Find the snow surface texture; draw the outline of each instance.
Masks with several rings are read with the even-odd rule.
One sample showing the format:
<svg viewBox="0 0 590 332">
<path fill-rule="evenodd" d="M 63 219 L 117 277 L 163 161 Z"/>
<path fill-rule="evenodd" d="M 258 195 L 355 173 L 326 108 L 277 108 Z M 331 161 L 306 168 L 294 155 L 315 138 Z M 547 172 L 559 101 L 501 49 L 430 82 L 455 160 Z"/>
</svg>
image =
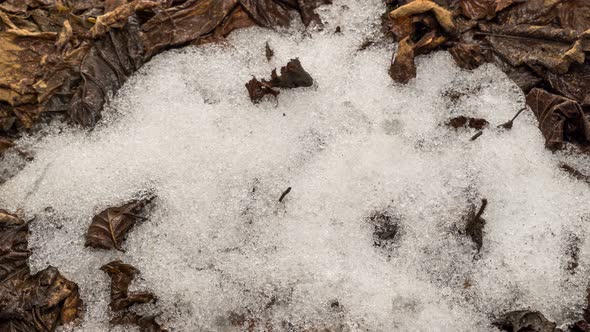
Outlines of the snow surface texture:
<svg viewBox="0 0 590 332">
<path fill-rule="evenodd" d="M 586 235 L 590 228 L 589 186 L 571 178 L 558 167 L 560 157 L 544 149 L 544 140 L 530 111 L 523 113 L 511 131 L 495 129 L 523 107 L 524 95 L 499 69 L 487 65 L 471 72 L 458 69 L 446 52 L 420 58 L 417 78 L 404 86 L 393 83 L 387 73 L 393 46 L 379 43 L 363 51 L 356 51 L 368 36 L 378 35 L 382 1 L 340 0 L 320 11 L 327 27 L 322 31 L 304 32 L 300 25 L 279 33 L 254 27 L 231 34 L 228 43 L 176 50 L 161 54 L 139 71 L 116 96 L 102 125 L 90 132 L 53 128 L 45 138 L 29 137 L 20 142 L 32 148 L 36 159 L 1 187 L 0 206 L 7 209 L 24 208 L 28 216 L 37 215 L 30 240 L 32 268 L 39 270 L 51 263 L 80 285 L 87 311 L 77 331 L 109 331 L 109 279 L 98 267 L 118 257 L 142 271 L 132 288 L 152 291 L 160 298 L 156 305 L 141 306 L 136 310 L 161 313 L 161 321 L 172 331 L 234 331 L 230 317 L 242 314 L 256 323 L 258 330 L 293 331 L 315 328 L 348 331 L 487 331 L 493 318 L 509 310 L 538 309 L 557 322 L 568 322 L 583 306 L 590 254 Z M 145 189 L 155 191 L 158 197 L 150 218 L 134 227 L 124 245 L 126 253 L 98 251 L 84 247 L 84 235 L 94 215 L 109 206 L 119 205 Z M 281 91 L 279 98 L 252 105 L 244 85 L 254 74 L 261 79 L 296 56 L 315 80 L 315 87 Z M 483 249 L 478 256 L 469 238 L 458 233 L 471 202 L 479 205 L 481 198 L 488 198 Z M 379 209 L 395 216 L 401 223 L 393 245 L 383 248 L 374 246 L 373 227 L 367 217 Z M 444 122 L 457 115 L 485 117 L 491 124 L 476 141 L 470 141 L 476 130 L 448 128 Z M 574 233 L 580 240 L 580 265 L 574 273 L 567 271 L 567 246 Z M 267 40 L 276 53 L 269 64 L 263 53 Z M 277 199 L 288 186 L 293 188 L 281 204 Z M 333 34 L 339 24 L 343 34 Z"/>
</svg>

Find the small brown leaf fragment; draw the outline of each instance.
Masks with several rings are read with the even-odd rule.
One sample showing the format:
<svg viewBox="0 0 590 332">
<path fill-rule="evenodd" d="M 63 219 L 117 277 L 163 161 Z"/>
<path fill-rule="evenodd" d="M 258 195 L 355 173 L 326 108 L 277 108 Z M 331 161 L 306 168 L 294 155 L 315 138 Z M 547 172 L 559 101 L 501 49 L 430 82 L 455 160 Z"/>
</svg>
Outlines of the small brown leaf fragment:
<svg viewBox="0 0 590 332">
<path fill-rule="evenodd" d="M 93 248 L 110 250 L 114 248 L 123 252 L 121 245 L 125 238 L 128 232 L 135 224 L 139 220 L 145 220 L 146 218 L 140 215 L 145 212 L 146 205 L 150 203 L 153 197 L 150 197 L 138 200 L 133 200 L 121 206 L 108 208 L 99 213 L 93 218 L 86 235 L 86 241 L 85 245 Z"/>
<path fill-rule="evenodd" d="M 269 61 L 270 61 L 274 55 L 274 51 L 271 48 L 268 42 L 266 42 L 265 50 L 265 54 L 268 62 Z"/>
<path fill-rule="evenodd" d="M 113 311 L 118 311 L 129 307 L 134 304 L 148 303 L 156 298 L 151 292 L 129 292 L 128 289 L 131 282 L 139 272 L 136 268 L 119 260 L 115 260 L 101 267 L 101 270 L 106 273 L 111 277 L 111 299 L 110 306 Z"/>
<path fill-rule="evenodd" d="M 249 94 L 251 101 L 255 104 L 259 103 L 263 99 L 265 95 L 271 95 L 275 97 L 279 95 L 280 92 L 272 88 L 269 83 L 262 81 L 257 80 L 256 77 L 254 77 L 245 85 Z"/>
<path fill-rule="evenodd" d="M 383 248 L 391 246 L 397 235 L 399 231 L 400 225 L 400 220 L 399 216 L 394 215 L 388 211 L 374 211 L 368 218 L 368 222 L 374 227 L 373 236 L 374 246 Z"/>
<path fill-rule="evenodd" d="M 270 83 L 272 87 L 277 87 L 290 89 L 300 87 L 308 87 L 313 85 L 313 80 L 309 73 L 304 70 L 298 58 L 290 60 L 288 64 L 280 69 L 280 76 L 276 74 L 276 69 L 272 70 Z"/>
<path fill-rule="evenodd" d="M 337 34 L 342 33 L 341 28 L 340 26 L 337 26 L 335 30 L 336 35 Z"/>
<path fill-rule="evenodd" d="M 524 332 L 528 331 L 533 332 L 557 332 L 562 331 L 556 327 L 556 324 L 546 319 L 544 315 L 539 312 L 535 311 L 519 310 L 521 311 L 514 311 L 506 313 L 499 319 L 493 322 L 493 325 L 504 331 L 513 332 Z"/>
<path fill-rule="evenodd" d="M 137 325 L 140 332 L 163 332 L 168 331 L 156 322 L 156 316 L 149 316 L 145 317 L 131 312 L 126 312 L 119 316 L 114 318 L 109 322 L 113 325 Z"/>
<path fill-rule="evenodd" d="M 467 127 L 480 130 L 484 128 L 489 124 L 487 120 L 481 118 L 477 118 L 461 116 L 456 117 L 452 118 L 448 121 L 447 125 L 452 127 L 456 129 L 468 126 Z"/>
<path fill-rule="evenodd" d="M 590 143 L 590 124 L 588 115 L 583 112 L 579 104 L 573 100 L 557 95 L 552 94 L 542 89 L 535 88 L 529 92 L 526 98 L 527 104 L 533 111 L 539 123 L 539 127 L 546 140 L 545 146 L 552 151 L 562 148 L 565 142 L 577 143 L 582 145 L 586 145 Z"/>
<path fill-rule="evenodd" d="M 476 247 L 477 252 L 479 253 L 483 245 L 483 231 L 486 221 L 482 216 L 488 203 L 487 199 L 483 198 L 481 202 L 481 206 L 476 213 L 476 208 L 475 204 L 471 204 L 470 210 L 466 218 L 465 233 L 469 236 Z"/>
</svg>

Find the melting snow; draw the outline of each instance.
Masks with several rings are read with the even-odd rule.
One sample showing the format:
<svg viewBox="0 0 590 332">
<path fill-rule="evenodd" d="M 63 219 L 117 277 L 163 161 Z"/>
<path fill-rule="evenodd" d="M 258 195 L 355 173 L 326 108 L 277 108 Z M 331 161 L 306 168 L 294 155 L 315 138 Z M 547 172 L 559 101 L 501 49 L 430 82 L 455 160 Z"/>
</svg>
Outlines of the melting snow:
<svg viewBox="0 0 590 332">
<path fill-rule="evenodd" d="M 341 0 L 321 10 L 327 28 L 303 34 L 300 25 L 279 33 L 253 27 L 232 34 L 227 43 L 170 51 L 158 56 L 137 73 L 115 97 L 105 121 L 92 132 L 68 129 L 53 130 L 44 138 L 28 137 L 22 143 L 31 145 L 36 159 L 1 187 L 0 204 L 7 209 L 25 208 L 27 215 L 37 215 L 30 239 L 32 268 L 41 269 L 51 263 L 80 285 L 87 311 L 79 331 L 108 331 L 109 278 L 98 267 L 118 257 L 143 272 L 133 287 L 152 290 L 159 298 L 158 304 L 139 309 L 162 314 L 162 322 L 173 331 L 233 331 L 230 317 L 242 314 L 258 320 L 257 328 L 296 331 L 311 327 L 348 331 L 491 331 L 490 320 L 508 310 L 533 308 L 562 323 L 582 308 L 588 276 L 589 187 L 559 170 L 559 157 L 544 149 L 542 137 L 530 112 L 525 112 L 510 131 L 495 129 L 523 107 L 524 95 L 499 69 L 488 65 L 471 72 L 458 69 L 446 52 L 420 58 L 417 78 L 405 86 L 397 85 L 386 75 L 393 47 L 382 43 L 358 52 L 366 37 L 377 34 L 383 9 L 381 0 L 359 1 Z M 123 203 L 145 189 L 155 191 L 159 197 L 149 220 L 134 227 L 124 245 L 126 253 L 97 251 L 84 247 L 84 235 L 93 215 L 107 207 Z M 261 79 L 296 56 L 316 81 L 313 87 L 282 91 L 278 99 L 252 105 L 244 85 L 254 74 Z M 471 202 L 479 204 L 481 197 L 489 200 L 482 252 L 477 256 L 470 239 L 456 232 Z M 376 211 L 387 211 L 399 221 L 399 231 L 392 246 L 376 247 L 369 216 Z M 459 115 L 487 118 L 491 125 L 475 142 L 469 139 L 477 132 L 470 129 L 454 130 L 443 124 L 450 118 Z M 574 232 L 581 239 L 580 265 L 574 274 L 566 270 L 568 241 Z M 266 41 L 276 51 L 269 64 L 264 55 Z M 287 187 L 293 187 L 281 204 L 277 200 Z M 341 26 L 343 34 L 333 34 L 335 26 Z"/>
</svg>

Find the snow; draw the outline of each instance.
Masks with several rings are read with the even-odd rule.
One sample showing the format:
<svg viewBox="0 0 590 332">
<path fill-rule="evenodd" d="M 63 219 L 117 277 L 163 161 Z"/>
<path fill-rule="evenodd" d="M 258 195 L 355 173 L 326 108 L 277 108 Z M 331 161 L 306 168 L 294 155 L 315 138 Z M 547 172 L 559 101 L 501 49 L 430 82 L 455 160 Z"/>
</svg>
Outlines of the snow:
<svg viewBox="0 0 590 332">
<path fill-rule="evenodd" d="M 458 68 L 444 51 L 418 58 L 418 77 L 406 85 L 394 84 L 387 74 L 393 46 L 382 42 L 358 52 L 366 38 L 377 35 L 383 8 L 381 0 L 338 0 L 320 10 L 327 27 L 305 33 L 299 24 L 283 32 L 252 28 L 232 33 L 227 43 L 184 48 L 159 55 L 138 72 L 114 98 L 101 125 L 91 131 L 67 128 L 48 128 L 45 137 L 25 137 L 20 143 L 30 147 L 36 158 L 1 187 L 0 207 L 38 216 L 31 226 L 31 265 L 36 271 L 52 264 L 79 285 L 87 310 L 81 325 L 67 328 L 77 331 L 109 331 L 109 279 L 98 268 L 117 257 L 142 271 L 132 288 L 153 291 L 160 300 L 137 310 L 161 314 L 161 321 L 172 331 L 232 331 L 241 329 L 231 324 L 232 313 L 255 319 L 257 330 L 298 331 L 314 328 L 348 331 L 493 331 L 490 321 L 507 310 L 529 309 L 542 311 L 548 318 L 562 323 L 576 318 L 584 305 L 590 250 L 585 239 L 590 227 L 590 188 L 559 169 L 560 160 L 583 166 L 587 160 L 575 156 L 554 154 L 544 149 L 544 141 L 530 110 L 518 117 L 512 130 L 496 129 L 524 106 L 524 95 L 500 70 L 489 64 L 470 72 Z M 158 197 L 149 220 L 135 226 L 124 245 L 125 253 L 84 248 L 84 235 L 93 216 L 105 208 L 125 202 L 144 191 L 154 191 Z M 296 56 L 315 80 L 314 87 L 285 90 L 275 99 L 252 105 L 244 85 L 253 76 L 263 78 Z M 482 198 L 488 199 L 483 249 L 479 255 L 468 237 L 457 233 L 472 202 L 479 207 Z M 373 228 L 367 217 L 384 209 L 401 221 L 393 246 L 374 247 Z M 448 128 L 444 122 L 457 115 L 484 117 L 491 124 L 476 141 L 469 141 L 477 130 Z M 567 270 L 567 246 L 574 233 L 580 240 L 580 265 L 574 274 Z M 275 57 L 268 63 L 264 55 L 266 41 L 274 49 Z M 281 203 L 277 201 L 287 187 L 293 188 Z M 448 93 L 466 93 L 454 102 Z M 341 26 L 343 34 L 334 34 L 335 26 Z"/>
</svg>

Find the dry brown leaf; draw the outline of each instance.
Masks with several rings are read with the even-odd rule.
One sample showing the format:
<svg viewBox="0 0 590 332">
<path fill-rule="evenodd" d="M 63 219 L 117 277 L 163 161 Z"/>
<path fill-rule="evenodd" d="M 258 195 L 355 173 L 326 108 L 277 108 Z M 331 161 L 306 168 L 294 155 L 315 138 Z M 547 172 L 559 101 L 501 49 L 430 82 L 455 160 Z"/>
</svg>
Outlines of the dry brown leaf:
<svg viewBox="0 0 590 332">
<path fill-rule="evenodd" d="M 147 303 L 155 299 L 155 296 L 149 292 L 129 292 L 128 289 L 131 282 L 139 272 L 136 268 L 119 260 L 115 260 L 101 267 L 101 270 L 109 275 L 111 279 L 111 299 L 110 306 L 113 311 L 117 311 L 122 310 L 136 304 Z"/>
<path fill-rule="evenodd" d="M 435 16 L 439 24 L 449 33 L 454 33 L 456 28 L 453 15 L 450 11 L 429 0 L 416 0 L 409 3 L 390 12 L 389 16 L 394 20 L 405 17 L 409 17 L 414 15 L 427 13 L 428 12 L 432 12 Z"/>
<path fill-rule="evenodd" d="M 149 204 L 152 198 L 145 198 L 147 199 L 134 200 L 118 207 L 113 207 L 105 209 L 94 217 L 91 224 L 88 229 L 86 236 L 86 241 L 85 245 L 95 248 L 104 249 L 116 249 L 122 251 L 121 245 L 126 236 L 128 231 L 133 227 L 138 220 L 145 220 L 145 217 L 139 215 L 145 212 L 146 205 Z"/>
<path fill-rule="evenodd" d="M 579 104 L 573 100 L 557 95 L 553 94 L 541 89 L 535 88 L 530 91 L 526 98 L 528 106 L 532 109 L 539 122 L 539 127 L 546 140 L 545 146 L 550 150 L 554 150 L 562 148 L 565 142 L 569 142 L 581 144 L 586 144 L 590 143 L 590 122 L 587 115 L 583 112 Z"/>
</svg>

